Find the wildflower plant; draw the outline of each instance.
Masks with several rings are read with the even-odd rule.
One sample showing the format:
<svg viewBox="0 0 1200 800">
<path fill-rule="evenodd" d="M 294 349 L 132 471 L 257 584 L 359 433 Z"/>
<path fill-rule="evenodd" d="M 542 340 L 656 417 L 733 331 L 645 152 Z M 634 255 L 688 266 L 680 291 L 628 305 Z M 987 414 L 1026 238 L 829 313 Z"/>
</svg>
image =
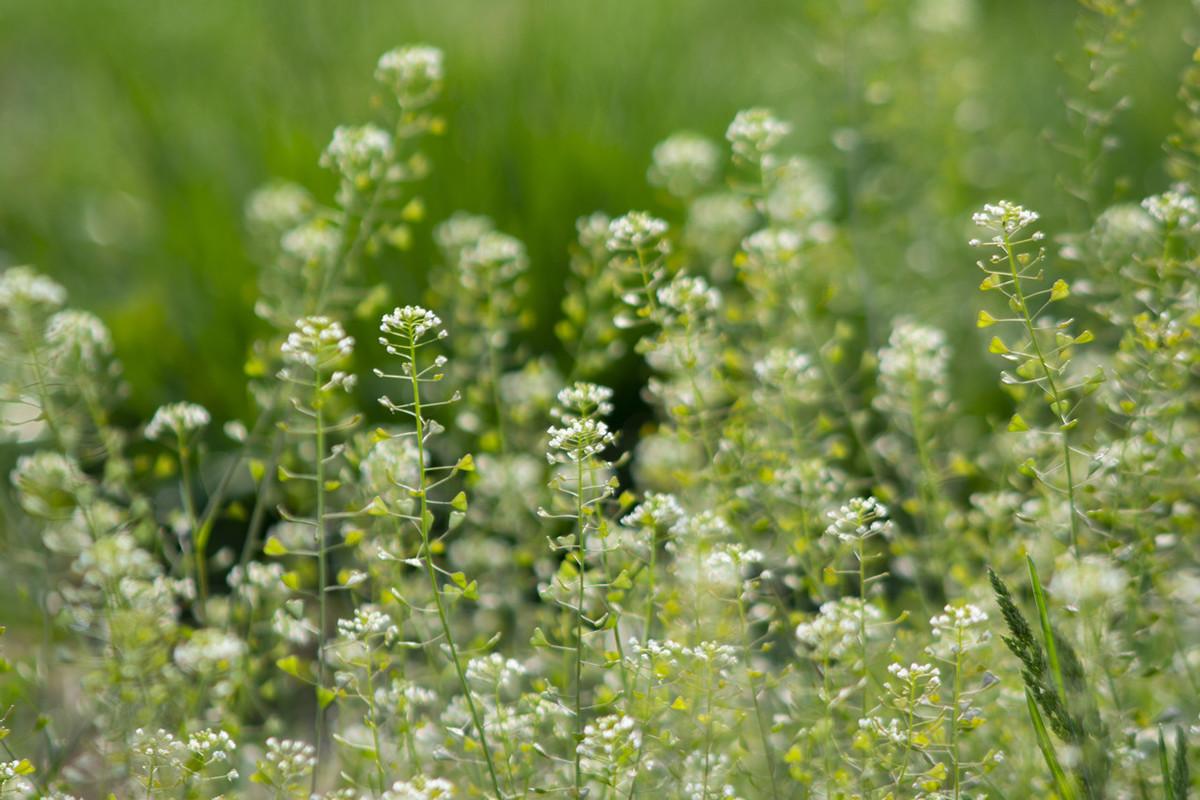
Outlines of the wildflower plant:
<svg viewBox="0 0 1200 800">
<path fill-rule="evenodd" d="M 934 98 L 911 82 L 935 42 L 973 64 L 955 37 L 978 17 L 973 2 L 933 0 L 809 11 L 820 36 L 856 24 L 878 45 L 865 55 L 820 49 L 820 63 L 880 114 L 828 132 L 833 152 L 792 150 L 812 132 L 763 107 L 738 112 L 719 136 L 673 133 L 646 155 L 649 210 L 579 216 L 557 322 L 529 290 L 547 274 L 527 247 L 484 215 L 457 211 L 433 227 L 429 292 L 403 254 L 426 251 L 417 184 L 432 170 L 423 143 L 446 125 L 434 110 L 451 66 L 428 44 L 396 48 L 377 60 L 373 118 L 336 128 L 320 157 L 333 197 L 274 181 L 250 197 L 245 217 L 259 271 L 259 333 L 245 364 L 255 419 L 231 420 L 188 401 L 168 403 L 140 424 L 128 412 L 115 339 L 97 316 L 68 306 L 64 287 L 26 266 L 0 271 L 0 372 L 5 468 L 0 565 L 17 620 L 0 659 L 0 797 L 246 797 L 399 800 L 465 798 L 851 798 L 1188 797 L 1193 790 L 1200 631 L 1188 611 L 1200 600 L 1196 500 L 1200 222 L 1187 120 L 1168 148 L 1173 184 L 1144 199 L 1085 211 L 1095 219 L 1058 239 L 1053 259 L 1087 279 L 1046 278 L 1050 255 L 1036 212 L 1002 200 L 974 214 L 984 289 L 1002 297 L 974 320 L 997 334 L 974 352 L 955 310 L 889 293 L 897 279 L 930 289 L 925 256 L 947 253 L 961 223 L 893 161 L 918 155 L 897 132 L 931 132 L 933 123 L 890 113 L 893 100 L 918 98 L 983 137 L 980 111 L 956 84 Z M 972 352 L 1005 360 L 998 393 L 970 386 Z M 1098 161 L 1064 184 L 1078 198 L 1105 205 Z M 1124 4 L 1091 70 L 1123 57 Z M 1092 145 L 1112 122 L 1079 105 Z M 948 139 L 946 161 L 978 168 Z M 378 329 L 376 348 L 358 346 L 366 325 Z M 935 287 L 957 298 L 967 279 Z M 560 350 L 539 341 L 553 327 Z"/>
</svg>

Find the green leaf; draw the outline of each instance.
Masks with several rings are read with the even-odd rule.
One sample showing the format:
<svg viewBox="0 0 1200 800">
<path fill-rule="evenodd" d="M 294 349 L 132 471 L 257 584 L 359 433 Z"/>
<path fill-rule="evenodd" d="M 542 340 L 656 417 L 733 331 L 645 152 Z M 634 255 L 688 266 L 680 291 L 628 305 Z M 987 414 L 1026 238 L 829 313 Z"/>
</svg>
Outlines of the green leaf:
<svg viewBox="0 0 1200 800">
<path fill-rule="evenodd" d="M 1063 279 L 1059 279 L 1052 285 L 1050 298 L 1051 302 L 1059 301 L 1069 296 L 1070 292 L 1068 284 Z"/>
<path fill-rule="evenodd" d="M 464 492 L 460 491 L 452 500 L 450 504 L 452 509 L 459 512 L 466 512 L 468 507 L 467 495 Z"/>
<path fill-rule="evenodd" d="M 455 471 L 473 472 L 475 469 L 475 465 L 471 454 L 466 454 L 459 459 L 455 466 Z"/>
<path fill-rule="evenodd" d="M 317 697 L 320 708 L 324 709 L 330 705 L 336 698 L 336 693 L 328 688 L 322 687 L 317 687 L 316 692 Z"/>
<path fill-rule="evenodd" d="M 550 644 L 543 631 L 540 627 L 536 627 L 531 638 L 530 643 L 532 647 L 539 648 L 548 647 Z"/>
<path fill-rule="evenodd" d="M 1094 335 L 1090 330 L 1086 330 L 1073 339 L 1075 344 L 1083 344 L 1091 342 L 1095 339 Z"/>
<path fill-rule="evenodd" d="M 988 349 L 990 353 L 997 354 L 1006 354 L 1010 352 L 1009 349 L 1002 340 L 998 336 L 994 336 L 990 341 Z"/>
<path fill-rule="evenodd" d="M 1022 432 L 1030 430 L 1029 426 L 1020 414 L 1014 414 L 1009 423 L 1007 430 L 1010 432 Z"/>
<path fill-rule="evenodd" d="M 1031 691 L 1026 686 L 1025 693 L 1029 714 L 1033 724 L 1038 745 L 1046 764 L 1053 776 L 1058 794 L 1064 800 L 1075 800 L 1076 796 L 1073 784 L 1069 781 L 1056 755 L 1053 743 L 1050 738 Z"/>
<path fill-rule="evenodd" d="M 1056 645 L 1049 618 L 1048 606 L 1042 586 L 1034 563 L 1031 557 L 1027 555 L 1026 560 L 1038 612 L 1041 629 L 1045 640 L 1047 659 L 1056 689 L 1065 704 L 1067 696 Z"/>
<path fill-rule="evenodd" d="M 977 328 L 984 328 L 996 324 L 997 320 L 992 315 L 986 311 L 980 310 L 977 317 Z"/>
<path fill-rule="evenodd" d="M 294 571 L 287 571 L 280 577 L 285 586 L 294 591 L 299 591 L 301 584 L 301 578 L 298 572 Z"/>
<path fill-rule="evenodd" d="M 304 673 L 304 667 L 299 658 L 295 654 L 276 660 L 276 666 L 285 673 L 301 680 L 306 680 Z"/>
<path fill-rule="evenodd" d="M 288 554 L 288 549 L 280 539 L 275 536 L 270 536 L 264 546 L 263 553 L 268 556 L 282 556 Z"/>
<path fill-rule="evenodd" d="M 1164 792 L 1166 800 L 1176 800 L 1171 781 L 1171 773 L 1169 761 L 1169 753 L 1164 739 L 1163 728 L 1159 724 L 1157 734 L 1157 739 L 1160 768 L 1162 779 Z"/>
</svg>

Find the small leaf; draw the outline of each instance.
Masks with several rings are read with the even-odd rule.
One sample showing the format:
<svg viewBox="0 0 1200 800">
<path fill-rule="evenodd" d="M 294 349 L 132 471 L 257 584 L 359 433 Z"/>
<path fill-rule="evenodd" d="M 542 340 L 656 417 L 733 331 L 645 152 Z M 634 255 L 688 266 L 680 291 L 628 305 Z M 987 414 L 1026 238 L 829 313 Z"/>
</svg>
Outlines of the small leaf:
<svg viewBox="0 0 1200 800">
<path fill-rule="evenodd" d="M 471 472 L 475 470 L 475 465 L 471 454 L 466 454 L 459 459 L 455 466 L 455 471 Z"/>
<path fill-rule="evenodd" d="M 248 466 L 252 479 L 256 484 L 260 482 L 265 474 L 266 470 L 265 464 L 260 459 L 252 459 L 248 462 Z"/>
<path fill-rule="evenodd" d="M 671 706 L 672 709 L 680 711 L 686 711 L 689 707 L 685 699 L 681 696 L 677 696 Z"/>
<path fill-rule="evenodd" d="M 1063 279 L 1059 279 L 1052 285 L 1050 298 L 1051 302 L 1059 301 L 1069 296 L 1070 292 L 1068 284 Z"/>
<path fill-rule="evenodd" d="M 1014 414 L 1009 423 L 1007 430 L 1010 432 L 1022 432 L 1027 431 L 1030 429 L 1026 421 L 1022 418 L 1020 414 Z"/>
<path fill-rule="evenodd" d="M 303 666 L 299 658 L 295 654 L 276 660 L 276 666 L 285 673 L 299 679 L 304 680 L 303 670 Z"/>
<path fill-rule="evenodd" d="M 288 549 L 280 539 L 275 536 L 270 536 L 264 546 L 263 551 L 266 556 L 282 556 L 288 554 Z"/>
<path fill-rule="evenodd" d="M 1085 330 L 1075 338 L 1073 343 L 1078 344 L 1085 344 L 1094 341 L 1095 337 L 1093 333 L 1089 330 Z"/>
<path fill-rule="evenodd" d="M 298 572 L 294 571 L 287 571 L 281 577 L 281 581 L 290 589 L 294 591 L 299 591 L 301 584 L 301 578 Z"/>
<path fill-rule="evenodd" d="M 997 354 L 1006 354 L 1010 352 L 1008 347 L 1005 344 L 998 336 L 994 336 L 990 341 L 988 349 L 990 353 Z"/>
<path fill-rule="evenodd" d="M 324 709 L 330 705 L 336 697 L 336 693 L 328 688 L 322 687 L 317 687 L 316 692 L 318 701 L 320 708 Z"/>
<path fill-rule="evenodd" d="M 992 315 L 986 311 L 980 310 L 977 317 L 977 328 L 984 328 L 996 324 L 997 320 Z"/>
<path fill-rule="evenodd" d="M 467 495 L 464 492 L 460 491 L 452 500 L 450 504 L 452 509 L 459 512 L 466 512 L 468 507 Z"/>
</svg>

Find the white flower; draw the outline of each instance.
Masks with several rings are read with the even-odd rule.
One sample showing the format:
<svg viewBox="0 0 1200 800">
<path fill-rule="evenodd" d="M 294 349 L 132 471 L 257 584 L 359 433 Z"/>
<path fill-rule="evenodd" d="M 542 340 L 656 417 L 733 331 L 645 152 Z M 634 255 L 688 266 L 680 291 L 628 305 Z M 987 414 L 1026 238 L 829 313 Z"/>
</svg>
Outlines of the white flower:
<svg viewBox="0 0 1200 800">
<path fill-rule="evenodd" d="M 561 408 L 553 410 L 552 414 L 566 421 L 573 419 L 607 415 L 613 411 L 611 400 L 614 392 L 608 387 L 586 382 L 576 382 L 572 386 L 564 388 L 558 392 L 556 399 Z"/>
<path fill-rule="evenodd" d="M 439 778 L 416 777 L 413 781 L 399 781 L 394 783 L 389 790 L 382 793 L 381 800 L 449 800 L 455 796 L 455 788 L 449 781 Z"/>
<path fill-rule="evenodd" d="M 673 195 L 683 198 L 689 197 L 712 182 L 718 168 L 720 155 L 716 145 L 706 138 L 695 133 L 679 132 L 656 145 L 653 151 L 652 163 L 647 176 L 650 183 L 665 189 Z"/>
<path fill-rule="evenodd" d="M 1119 600 L 1130 582 L 1128 574 L 1110 558 L 1102 555 L 1094 554 L 1077 558 L 1064 558 L 1059 561 L 1049 587 L 1050 591 L 1068 605 L 1087 608 Z"/>
<path fill-rule="evenodd" d="M 988 620 L 988 614 L 973 604 L 960 602 L 946 605 L 942 613 L 930 619 L 931 632 L 940 641 L 926 650 L 930 653 L 946 657 L 947 652 L 950 656 L 980 647 L 990 640 L 990 632 L 983 627 Z"/>
<path fill-rule="evenodd" d="M 797 626 L 796 635 L 801 642 L 813 648 L 822 656 L 836 659 L 844 656 L 860 644 L 860 629 L 866 627 L 868 639 L 872 633 L 871 626 L 882 618 L 882 613 L 875 606 L 865 603 L 859 598 L 848 597 L 822 604 L 816 617 Z"/>
<path fill-rule="evenodd" d="M 1036 212 L 1002 199 L 998 203 L 985 205 L 982 210 L 973 214 L 972 219 L 974 224 L 995 234 L 990 244 L 1001 244 L 1004 238 L 1011 237 L 1038 220 L 1039 216 Z M 978 246 L 980 242 L 976 240 L 971 243 Z"/>
<path fill-rule="evenodd" d="M 110 332 L 101 320 L 90 312 L 75 310 L 64 310 L 53 315 L 47 322 L 45 336 L 53 360 L 95 370 L 113 353 L 113 346 Z"/>
<path fill-rule="evenodd" d="M 210 628 L 199 629 L 187 641 L 175 647 L 174 658 L 177 665 L 185 672 L 192 674 L 204 674 L 228 670 L 239 661 L 246 650 L 246 645 L 241 639 L 234 635 Z"/>
<path fill-rule="evenodd" d="M 445 330 L 441 328 L 442 320 L 431 311 L 422 307 L 411 305 L 397 308 L 382 317 L 380 330 L 386 334 L 401 336 L 405 339 L 415 341 L 420 339 L 428 333 L 436 331 L 437 338 L 445 338 Z M 399 354 L 389 349 L 389 353 L 394 355 Z M 385 340 L 381 339 L 381 343 L 388 344 Z"/>
<path fill-rule="evenodd" d="M 392 137 L 388 132 L 372 124 L 360 126 L 338 126 L 320 159 L 321 166 L 335 170 L 345 179 L 356 184 L 366 181 L 374 181 L 383 177 L 385 171 L 393 156 Z"/>
<path fill-rule="evenodd" d="M 294 183 L 280 181 L 271 183 L 256 190 L 247 201 L 245 214 L 249 223 L 262 228 L 280 230 L 292 227 L 301 222 L 310 212 L 313 205 L 312 198 L 304 187 Z"/>
<path fill-rule="evenodd" d="M 680 273 L 674 277 L 670 283 L 658 289 L 657 296 L 659 303 L 678 314 L 695 315 L 706 312 L 713 312 L 720 306 L 721 296 L 718 290 L 709 286 L 704 277 L 695 277 Z"/>
<path fill-rule="evenodd" d="M 316 219 L 301 224 L 286 231 L 280 239 L 280 246 L 283 252 L 306 264 L 325 264 L 333 260 L 341 247 L 341 233 L 338 228 L 324 220 Z"/>
<path fill-rule="evenodd" d="M 894 326 L 887 345 L 879 351 L 880 392 L 875 401 L 875 406 L 907 420 L 911 417 L 915 390 L 923 393 L 922 402 L 928 410 L 935 411 L 948 405 L 950 401 L 947 382 L 950 350 L 945 334 L 941 330 L 906 320 L 900 320 Z"/>
<path fill-rule="evenodd" d="M 377 608 L 366 606 L 355 610 L 353 617 L 340 619 L 336 622 L 339 636 L 348 641 L 363 642 L 382 636 L 390 638 L 397 636 L 400 630 L 394 625 L 390 616 Z"/>
<path fill-rule="evenodd" d="M 659 249 L 664 251 L 666 244 L 667 223 L 647 213 L 634 211 L 613 220 L 610 224 L 608 234 L 607 247 L 610 252 L 635 252 Z"/>
<path fill-rule="evenodd" d="M 726 138 L 731 143 L 734 154 L 753 163 L 761 161 L 766 154 L 770 153 L 791 130 L 791 125 L 776 118 L 770 110 L 763 108 L 754 108 L 738 112 L 726 130 Z"/>
<path fill-rule="evenodd" d="M 435 98 L 439 91 L 444 77 L 444 56 L 440 49 L 427 45 L 410 45 L 393 49 L 383 54 L 378 60 L 375 75 L 376 79 L 394 92 L 400 105 L 407 108 L 423 105 Z"/>
<path fill-rule="evenodd" d="M 1166 226 L 1190 232 L 1200 227 L 1200 201 L 1190 193 L 1186 185 L 1180 184 L 1161 194 L 1149 197 L 1142 201 L 1142 206 L 1155 220 Z"/>
<path fill-rule="evenodd" d="M 159 440 L 169 431 L 182 439 L 208 425 L 211 419 L 208 411 L 200 405 L 185 402 L 181 402 L 160 407 L 145 428 L 146 439 Z"/>
<path fill-rule="evenodd" d="M 893 523 L 887 519 L 888 508 L 873 497 L 865 498 L 854 498 L 840 508 L 826 513 L 830 521 L 825 533 L 847 542 L 864 540 L 879 535 L 890 536 L 893 531 Z"/>
<path fill-rule="evenodd" d="M 741 247 L 750 263 L 757 266 L 773 267 L 788 264 L 798 255 L 805 241 L 804 237 L 795 229 L 774 227 L 760 230 L 752 234 L 743 241 Z"/>
<path fill-rule="evenodd" d="M 54 311 L 66 301 L 66 291 L 60 284 L 26 266 L 10 267 L 0 274 L 0 310 L 25 310 Z"/>
<path fill-rule="evenodd" d="M 306 366 L 314 370 L 331 366 L 349 357 L 353 351 L 355 340 L 348 336 L 340 323 L 325 316 L 311 316 L 300 319 L 281 347 L 281 352 L 285 362 L 290 364 Z M 338 384 L 352 389 L 352 377 L 341 373 L 333 373 L 339 377 Z"/>
<path fill-rule="evenodd" d="M 550 438 L 548 460 L 552 463 L 559 461 L 579 462 L 597 456 L 605 449 L 615 443 L 615 437 L 603 421 L 591 419 L 575 419 L 562 428 L 551 426 L 547 431 Z"/>
<path fill-rule="evenodd" d="M 497 653 L 493 653 L 488 655 L 471 659 L 466 666 L 466 677 L 473 686 L 489 695 L 498 691 L 511 692 L 519 689 L 521 679 L 527 674 L 527 670 L 520 662 Z"/>
<path fill-rule="evenodd" d="M 10 475 L 11 482 L 18 489 L 20 505 L 30 515 L 45 518 L 66 517 L 78 504 L 80 494 L 92 487 L 92 482 L 74 459 L 55 451 L 38 451 L 20 457 Z"/>
<path fill-rule="evenodd" d="M 642 502 L 621 520 L 622 525 L 646 530 L 663 529 L 671 529 L 685 517 L 685 513 L 677 498 L 672 494 L 647 491 Z"/>
</svg>

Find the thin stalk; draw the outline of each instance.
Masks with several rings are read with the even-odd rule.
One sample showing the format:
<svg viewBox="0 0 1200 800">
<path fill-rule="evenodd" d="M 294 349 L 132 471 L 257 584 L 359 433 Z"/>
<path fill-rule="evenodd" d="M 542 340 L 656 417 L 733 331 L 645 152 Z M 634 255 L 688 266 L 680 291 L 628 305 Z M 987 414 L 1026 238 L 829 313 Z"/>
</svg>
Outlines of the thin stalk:
<svg viewBox="0 0 1200 800">
<path fill-rule="evenodd" d="M 325 688 L 326 669 L 325 654 L 328 618 L 327 597 L 328 568 L 327 561 L 327 541 L 325 527 L 325 439 L 323 404 L 320 396 L 322 383 L 320 368 L 314 369 L 314 399 L 316 462 L 315 466 L 316 500 L 315 524 L 318 543 L 318 587 L 319 621 L 317 658 L 318 670 L 318 688 Z M 318 695 L 314 716 L 314 738 L 316 745 L 316 760 L 312 774 L 312 790 L 315 794 L 319 774 L 320 762 L 323 752 L 325 706 Z"/>
<path fill-rule="evenodd" d="M 583 739 L 584 731 L 582 708 L 582 671 L 584 648 L 583 640 L 584 628 L 585 573 L 586 557 L 586 523 L 584 517 L 584 505 L 583 494 L 584 488 L 583 451 L 576 451 L 577 476 L 576 493 L 576 516 L 577 520 L 576 543 L 578 558 L 578 573 L 576 643 L 574 689 L 575 731 L 574 774 L 575 796 L 582 797 L 582 767 L 579 746 Z"/>
<path fill-rule="evenodd" d="M 776 778 L 775 761 L 774 753 L 769 740 L 769 736 L 765 718 L 758 697 L 757 683 L 750 665 L 750 657 L 751 653 L 750 636 L 742 595 L 740 587 L 738 588 L 737 606 L 741 628 L 743 632 L 743 660 L 745 664 L 748 687 L 752 701 L 759 733 L 768 770 L 771 788 L 771 796 L 776 800 L 780 797 Z"/>
<path fill-rule="evenodd" d="M 1078 557 L 1077 508 L 1072 470 L 1071 455 L 1068 433 L 1065 427 L 1070 421 L 1067 417 L 1063 399 L 1059 392 L 1050 367 L 1044 355 L 1021 287 L 1019 271 L 1009 235 L 1005 234 L 1003 240 L 1015 296 L 1021 312 L 1024 325 L 1030 338 L 1035 355 L 1044 373 L 1053 402 L 1053 411 L 1059 419 L 1060 425 L 1059 433 L 1061 442 L 1066 480 L 1066 489 L 1070 513 L 1070 538 L 1072 554 Z"/>
<path fill-rule="evenodd" d="M 411 387 L 413 394 L 413 414 L 417 447 L 419 518 L 420 522 L 418 527 L 422 542 L 421 552 L 439 620 L 462 691 L 484 755 L 489 775 L 496 798 L 500 800 L 504 797 L 483 723 L 462 666 L 449 624 L 430 548 L 430 523 L 431 515 L 428 508 L 427 483 L 424 440 L 425 434 L 425 422 L 421 411 L 420 386 L 417 365 L 416 341 L 411 338 L 408 343 Z"/>
</svg>

